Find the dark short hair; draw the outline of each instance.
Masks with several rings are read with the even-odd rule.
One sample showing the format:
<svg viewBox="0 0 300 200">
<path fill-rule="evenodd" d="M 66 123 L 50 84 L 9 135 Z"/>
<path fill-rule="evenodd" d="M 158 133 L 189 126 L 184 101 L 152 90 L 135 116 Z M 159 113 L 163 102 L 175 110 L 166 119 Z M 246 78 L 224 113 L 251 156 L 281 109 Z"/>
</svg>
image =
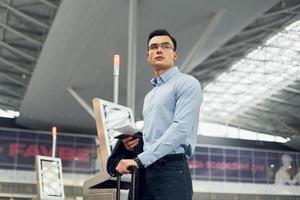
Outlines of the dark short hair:
<svg viewBox="0 0 300 200">
<path fill-rule="evenodd" d="M 172 37 L 168 31 L 164 29 L 158 29 L 153 31 L 149 34 L 147 44 L 148 47 L 149 42 L 153 37 L 158 36 L 169 36 L 172 41 L 172 42 L 174 46 L 173 50 L 176 51 L 177 47 L 177 43 L 174 37 Z"/>
</svg>

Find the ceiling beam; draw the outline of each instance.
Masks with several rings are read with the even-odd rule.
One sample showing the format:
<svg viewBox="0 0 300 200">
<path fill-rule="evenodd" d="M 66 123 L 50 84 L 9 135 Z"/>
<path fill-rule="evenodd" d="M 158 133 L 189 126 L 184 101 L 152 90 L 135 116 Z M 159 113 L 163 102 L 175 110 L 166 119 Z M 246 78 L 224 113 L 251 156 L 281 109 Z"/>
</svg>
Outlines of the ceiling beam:
<svg viewBox="0 0 300 200">
<path fill-rule="evenodd" d="M 245 114 L 247 113 L 241 113 L 243 114 L 238 114 L 238 116 L 247 115 L 249 115 L 254 117 L 254 121 L 255 120 L 259 121 L 257 122 L 261 121 L 257 119 L 261 119 L 263 118 L 265 122 L 270 123 L 271 123 L 273 127 L 277 127 L 276 129 L 280 128 L 277 125 L 279 124 L 284 127 L 290 131 L 295 134 L 299 134 L 299 130 L 297 130 L 287 124 L 283 121 L 276 118 L 271 118 L 267 116 L 261 115 L 256 115 L 252 113 L 251 114 L 249 113 Z M 264 126 L 267 126 L 265 125 L 267 124 L 263 123 Z"/>
<path fill-rule="evenodd" d="M 263 15 L 260 19 L 264 19 L 268 17 L 274 16 L 284 13 L 290 13 L 290 12 L 299 8 L 300 8 L 300 4 L 297 4 L 283 9 L 281 8 L 278 9 L 278 10 L 267 13 Z M 297 2 L 296 0 L 295 2 Z M 298 12 L 297 14 L 299 14 Z"/>
<path fill-rule="evenodd" d="M 209 66 L 214 67 L 214 63 L 215 64 L 214 62 L 216 62 L 218 63 L 219 61 L 223 62 L 221 61 L 225 62 L 224 61 L 226 62 L 228 60 L 232 60 L 232 58 L 234 58 L 236 54 L 238 54 L 241 52 L 231 52 L 230 54 L 219 56 L 217 56 L 213 58 L 211 58 L 204 63 L 203 65 L 208 65 L 209 62 L 210 64 L 211 65 Z"/>
<path fill-rule="evenodd" d="M 6 87 L 1 85 L 0 88 L 0 90 L 4 92 L 14 96 L 15 97 L 21 98 L 22 96 L 22 95 L 14 90 L 9 89 Z"/>
<path fill-rule="evenodd" d="M 262 127 L 262 126 L 257 124 L 257 122 L 247 118 L 245 119 L 241 118 L 231 121 L 229 125 L 234 126 L 240 128 L 242 128 L 248 130 L 254 131 L 260 133 L 264 133 L 269 134 L 275 136 L 281 135 L 279 131 L 269 126 L 267 127 Z"/>
<path fill-rule="evenodd" d="M 13 13 L 25 19 L 30 22 L 43 28 L 48 29 L 50 28 L 50 25 L 47 24 L 38 20 L 37 20 L 34 18 L 24 13 L 10 5 L 2 1 L 0 1 L 0 5 L 1 5 L 6 8 Z"/>
<path fill-rule="evenodd" d="M 0 21 L 0 26 L 1 26 L 5 29 L 24 39 L 32 43 L 37 45 L 42 46 L 43 44 L 39 41 L 26 35 L 25 34 L 20 32 L 4 23 Z"/>
<path fill-rule="evenodd" d="M 19 27 L 16 25 L 11 25 L 13 24 L 9 25 L 14 29 L 25 34 L 26 33 L 28 35 L 38 38 L 44 37 L 45 34 L 46 36 L 46 32 L 44 32 L 37 30 L 30 29 L 30 27 Z"/>
<path fill-rule="evenodd" d="M 212 112 L 206 113 L 205 112 L 203 113 L 202 114 L 201 120 L 202 118 L 204 121 L 208 121 L 208 122 L 212 121 L 217 122 L 220 124 L 227 125 L 231 123 L 227 123 L 226 119 L 219 116 L 220 115 L 214 114 L 216 112 Z M 240 117 L 249 119 L 254 120 L 255 120 L 255 123 L 250 123 L 249 125 L 253 125 L 255 124 L 257 128 L 258 127 L 261 127 L 261 123 L 259 123 L 255 117 L 247 115 L 243 113 L 238 116 Z M 237 118 L 233 120 L 239 119 Z"/>
<path fill-rule="evenodd" d="M 210 72 L 215 72 L 217 70 L 219 71 L 223 69 L 225 70 L 228 69 L 226 68 L 231 66 L 228 66 L 228 65 L 234 61 L 233 57 L 229 57 L 229 55 L 225 60 L 222 60 L 224 61 L 217 64 L 211 64 L 211 66 L 207 66 L 207 67 L 193 74 L 195 76 L 200 77 L 204 75 L 209 72 L 212 73 Z"/>
<path fill-rule="evenodd" d="M 0 102 L 0 109 L 5 110 L 3 111 L 10 110 L 17 110 L 19 106 L 15 105 L 11 105 L 7 103 L 4 102 Z"/>
<path fill-rule="evenodd" d="M 245 120 L 241 118 L 237 119 L 236 119 L 232 121 L 231 121 L 229 125 L 233 126 L 247 130 L 251 130 L 260 133 L 267 133 L 273 135 L 274 135 L 274 129 L 269 127 L 263 127 L 250 119 Z"/>
<path fill-rule="evenodd" d="M 282 64 L 283 65 L 287 65 L 295 67 L 298 67 L 299 65 L 292 64 L 288 62 L 282 62 L 277 60 L 265 59 L 248 58 L 242 58 L 245 60 L 249 62 L 254 61 L 260 64 L 260 65 L 264 65 L 264 64 L 269 62 L 274 63 Z M 273 53 L 274 56 L 280 56 L 279 54 L 275 54 Z"/>
<path fill-rule="evenodd" d="M 257 119 L 257 117 L 244 113 L 242 113 L 237 116 L 239 117 L 233 120 L 234 121 L 238 121 L 238 123 L 240 123 L 247 124 L 251 126 L 251 125 L 257 128 L 258 129 L 260 129 L 259 132 L 267 132 L 272 133 L 273 136 L 275 132 L 277 136 L 277 134 L 283 132 L 279 129 L 282 127 L 278 127 L 276 123 L 270 121 L 262 123 L 262 121 Z M 246 119 L 247 120 L 242 120 L 242 119 Z M 231 124 L 232 122 L 228 123 Z"/>
<path fill-rule="evenodd" d="M 232 123 L 228 124 L 225 124 L 224 121 L 221 121 L 215 118 L 216 117 L 207 116 L 202 118 L 201 117 L 201 121 L 218 124 L 226 126 L 229 126 L 237 128 L 256 132 L 261 133 L 266 133 L 272 135 L 274 135 L 274 129 L 263 129 L 256 121 L 252 122 L 252 119 L 249 120 L 244 120 L 241 118 L 236 119 L 230 122 Z M 251 120 L 251 122 L 249 121 Z"/>
<path fill-rule="evenodd" d="M 21 86 L 25 87 L 28 85 L 26 83 L 10 76 L 2 72 L 0 72 L 0 77 L 2 77 L 7 80 L 17 84 Z"/>
<path fill-rule="evenodd" d="M 253 35 L 252 37 L 238 41 L 235 42 L 231 42 L 221 47 L 220 48 L 218 51 L 222 51 L 226 50 L 231 51 L 231 49 L 234 49 L 239 46 L 244 45 L 242 46 L 246 45 L 253 46 L 253 47 L 259 45 L 257 44 L 253 45 L 252 41 L 257 40 L 259 38 L 263 38 L 268 33 L 264 32 L 261 32 L 263 33 L 256 34 L 255 36 Z M 251 43 L 252 44 L 247 44 L 247 43 Z"/>
<path fill-rule="evenodd" d="M 67 87 L 68 92 L 69 92 L 74 99 L 87 111 L 87 114 L 88 112 L 93 119 L 94 117 L 94 112 L 90 105 L 87 103 L 86 102 L 74 89 L 75 88 L 69 87 Z"/>
<path fill-rule="evenodd" d="M 265 31 L 267 27 L 271 27 L 277 24 L 282 24 L 282 22 L 286 21 L 286 20 L 291 17 L 289 16 L 285 16 L 287 17 L 283 17 L 278 20 L 279 19 L 276 19 L 273 21 L 269 23 L 261 24 L 263 25 L 252 27 L 254 28 L 243 30 L 239 35 L 238 33 L 237 37 L 247 34 L 254 33 L 257 31 L 261 30 Z"/>
<path fill-rule="evenodd" d="M 4 58 L 0 56 L 0 62 L 2 62 L 2 63 L 11 67 L 21 72 L 26 74 L 31 75 L 32 72 L 28 70 L 23 67 L 21 67 L 16 64 L 12 62 L 7 60 Z"/>
<path fill-rule="evenodd" d="M 10 81 L 4 80 L 0 80 L 0 85 L 14 88 L 20 89 L 24 88 L 23 87 L 17 84 L 13 83 Z"/>
<path fill-rule="evenodd" d="M 14 97 L 3 95 L 5 94 L 0 94 L 0 101 L 2 102 L 6 102 L 7 104 L 16 105 L 21 103 L 21 99 L 23 98 L 18 97 Z"/>
<path fill-rule="evenodd" d="M 263 47 L 274 48 L 281 49 L 285 50 L 285 49 L 294 51 L 294 52 L 298 53 L 300 51 L 294 49 L 298 49 L 299 48 L 298 46 L 290 45 L 291 44 L 287 45 L 283 45 L 279 46 L 281 45 L 267 44 L 269 45 L 263 45 Z M 292 41 L 299 41 L 296 39 L 289 39 Z M 289 32 L 290 34 L 290 31 L 284 31 L 283 32 L 287 33 Z M 297 33 L 297 37 L 299 34 L 300 33 Z M 277 54 L 280 55 L 282 54 Z M 273 51 L 272 53 L 274 53 Z"/>
<path fill-rule="evenodd" d="M 229 124 L 234 124 L 239 126 L 240 127 L 244 127 L 242 126 L 246 125 L 253 128 L 254 129 L 258 131 L 256 132 L 266 132 L 274 134 L 276 132 L 273 125 L 269 123 L 266 123 L 262 125 L 261 121 L 257 120 L 257 118 L 253 116 L 244 113 L 240 113 L 238 117 L 228 123 Z"/>
<path fill-rule="evenodd" d="M 264 45 L 262 46 L 266 48 L 264 50 L 267 52 L 274 53 L 272 54 L 280 56 L 282 55 L 282 52 L 281 52 L 277 54 L 276 54 L 273 52 L 269 50 L 272 48 L 274 48 L 282 50 L 282 51 L 287 50 L 294 52 L 298 54 L 299 52 L 298 48 L 300 47 L 290 46 L 286 46 L 284 47 L 272 45 Z M 291 66 L 298 66 L 300 65 L 296 65 L 294 64 Z M 287 64 L 291 65 L 288 63 L 290 61 L 287 61 Z M 292 38 L 290 41 L 292 42 Z M 297 41 L 295 40 L 294 40 L 295 42 Z M 296 49 L 293 49 L 294 48 Z"/>
<path fill-rule="evenodd" d="M 31 44 L 23 44 L 17 41 L 9 41 L 10 45 L 14 46 L 14 47 L 19 49 L 21 50 L 25 50 L 30 52 L 35 55 L 39 53 L 41 51 L 41 47 L 32 46 Z"/>
<path fill-rule="evenodd" d="M 13 54 L 9 54 L 11 55 L 8 55 L 4 57 L 2 57 L 6 60 L 16 64 L 20 66 L 27 66 L 31 69 L 34 69 L 35 63 L 24 58 L 20 56 L 17 57 Z"/>
<path fill-rule="evenodd" d="M 275 109 L 272 109 L 264 107 L 257 105 L 256 105 L 252 107 L 254 109 L 265 112 L 270 113 L 276 115 L 280 118 L 289 118 L 289 119 L 293 118 L 299 120 L 300 120 L 300 116 L 297 116 L 299 115 L 293 113 L 289 110 L 284 110 L 283 113 L 279 112 L 275 112 Z"/>
<path fill-rule="evenodd" d="M 213 15 L 208 25 L 204 31 L 203 33 L 195 44 L 192 49 L 187 56 L 183 62 L 182 67 L 182 71 L 186 73 L 188 73 L 192 71 L 196 65 L 194 64 L 196 63 L 192 63 L 193 59 L 198 51 L 199 49 L 203 49 L 203 48 L 206 44 L 208 40 L 219 24 L 227 10 L 225 9 L 220 9 Z M 201 63 L 204 59 L 203 57 L 196 61 L 197 63 Z M 200 56 L 198 55 L 197 55 L 198 57 Z"/>
<path fill-rule="evenodd" d="M 278 118 L 282 118 L 292 120 L 297 119 L 297 120 L 299 119 L 300 121 L 300 116 L 299 116 L 296 114 L 292 113 L 289 111 L 285 110 L 285 112 L 289 115 L 283 115 L 286 113 L 275 112 L 274 109 L 271 109 L 263 107 L 258 105 L 255 105 L 250 108 L 266 113 L 267 115 L 268 113 L 273 114 L 278 116 Z M 217 113 L 225 110 L 218 109 L 214 109 L 211 111 L 204 112 L 206 116 L 208 113 L 206 112 L 212 112 Z M 233 102 L 228 102 L 228 104 L 231 104 L 235 102 Z M 216 115 L 215 115 L 218 119 L 220 117 Z M 244 113 L 248 113 L 250 112 L 246 112 Z M 225 103 L 224 105 L 226 105 Z M 241 113 L 240 115 L 242 115 Z M 225 119 L 224 121 L 226 121 Z"/>
<path fill-rule="evenodd" d="M 300 105 L 296 103 L 293 103 L 283 99 L 276 97 L 271 96 L 269 97 L 265 98 L 274 102 L 287 105 L 295 107 L 300 107 Z"/>
<path fill-rule="evenodd" d="M 285 109 L 285 110 L 289 115 L 294 117 L 295 118 L 300 121 L 300 116 L 294 112 L 295 110 L 294 108 L 292 112 L 290 109 Z"/>
<path fill-rule="evenodd" d="M 280 124 L 291 132 L 294 133 L 299 134 L 300 132 L 300 130 L 299 130 L 296 128 L 287 124 L 286 122 L 287 120 L 291 123 L 296 121 L 295 120 L 295 118 L 298 122 L 299 118 L 297 115 L 293 115 L 290 113 L 288 113 L 288 115 L 284 113 L 278 113 L 270 111 L 268 111 L 260 109 L 254 108 L 254 109 L 263 111 L 258 115 L 254 115 L 257 116 L 259 118 L 264 118 L 275 122 L 276 123 Z M 270 117 L 269 114 L 273 115 L 277 115 L 272 117 Z M 294 119 L 291 119 L 292 116 Z M 247 113 L 249 113 L 248 111 Z M 251 112 L 250 114 L 252 114 Z"/>
<path fill-rule="evenodd" d="M 208 66 L 203 69 L 199 70 L 199 71 L 194 73 L 193 75 L 199 77 L 203 76 L 204 75 L 209 72 L 213 72 L 215 70 L 221 69 L 225 67 L 230 63 L 233 61 L 229 58 L 226 58 L 225 60 L 225 57 L 223 61 L 216 64 L 211 64 L 211 66 Z"/>
<path fill-rule="evenodd" d="M 6 105 L 9 106 L 16 108 L 18 108 L 19 107 L 21 103 L 21 99 L 8 97 L 4 95 L 0 95 L 0 104 Z"/>
<path fill-rule="evenodd" d="M 25 58 L 29 59 L 33 61 L 37 61 L 37 59 L 31 55 L 20 50 L 2 41 L 0 41 L 0 45 L 8 49 L 13 52 L 22 56 Z"/>
<path fill-rule="evenodd" d="M 218 52 L 218 55 L 214 55 L 214 57 L 210 57 L 207 61 L 210 63 L 211 62 L 213 62 L 220 59 L 220 58 L 224 58 L 233 57 L 237 54 L 245 53 L 245 50 L 247 50 L 250 48 L 246 46 L 247 47 L 243 47 L 241 48 L 235 49 L 232 51 Z"/>
<path fill-rule="evenodd" d="M 40 2 L 49 7 L 57 10 L 59 6 L 50 1 L 44 0 L 37 0 Z"/>
<path fill-rule="evenodd" d="M 226 57 L 222 59 L 214 58 L 209 58 L 202 63 L 201 64 L 200 66 L 209 66 L 221 63 L 228 60 L 232 60 L 231 59 L 230 57 Z"/>
<path fill-rule="evenodd" d="M 205 122 L 215 123 L 227 126 L 230 125 L 238 128 L 242 128 L 246 130 L 257 131 L 255 132 L 265 133 L 276 136 L 279 135 L 285 137 L 287 133 L 282 134 L 282 132 L 274 128 L 275 127 L 274 122 L 267 122 L 262 124 L 257 118 L 257 117 L 252 116 L 245 113 L 241 114 L 236 118 L 230 121 L 230 123 L 226 123 L 226 119 L 221 119 L 220 117 L 210 113 L 202 113 L 202 115 L 200 115 L 201 119 L 201 121 L 207 121 Z"/>
<path fill-rule="evenodd" d="M 285 88 L 282 89 L 284 90 L 298 95 L 300 94 L 300 90 L 298 89 L 293 88 L 289 87 L 285 87 Z"/>
</svg>

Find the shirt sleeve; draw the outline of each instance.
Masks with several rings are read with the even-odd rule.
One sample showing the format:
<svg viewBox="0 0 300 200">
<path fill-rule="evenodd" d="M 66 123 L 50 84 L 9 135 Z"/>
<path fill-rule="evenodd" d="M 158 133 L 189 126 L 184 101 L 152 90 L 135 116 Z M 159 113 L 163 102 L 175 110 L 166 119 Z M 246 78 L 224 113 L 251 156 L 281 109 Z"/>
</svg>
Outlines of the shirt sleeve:
<svg viewBox="0 0 300 200">
<path fill-rule="evenodd" d="M 161 137 L 147 148 L 147 150 L 138 155 L 139 158 L 143 165 L 146 167 L 150 165 L 157 160 L 164 156 L 175 152 L 175 149 L 181 146 L 187 146 L 187 138 L 191 138 L 191 134 L 197 134 L 197 130 L 199 119 L 200 106 L 202 102 L 202 93 L 200 83 L 194 78 L 177 85 L 175 98 L 176 98 L 175 112 L 174 114 L 173 121 L 169 127 Z"/>
</svg>

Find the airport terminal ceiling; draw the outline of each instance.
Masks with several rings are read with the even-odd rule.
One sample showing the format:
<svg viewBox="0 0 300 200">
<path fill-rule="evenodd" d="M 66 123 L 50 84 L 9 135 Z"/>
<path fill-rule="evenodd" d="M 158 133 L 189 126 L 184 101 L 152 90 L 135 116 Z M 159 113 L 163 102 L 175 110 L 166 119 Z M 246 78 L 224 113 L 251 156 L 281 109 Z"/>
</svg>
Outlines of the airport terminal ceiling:
<svg viewBox="0 0 300 200">
<path fill-rule="evenodd" d="M 0 105 L 2 109 L 20 111 L 20 116 L 16 122 L 30 128 L 47 130 L 53 125 L 59 126 L 61 131 L 95 133 L 95 124 L 93 119 L 74 97 L 74 93 L 91 106 L 93 96 L 112 101 L 113 80 L 112 75 L 112 58 L 114 54 L 121 54 L 120 89 L 120 103 L 126 106 L 126 94 L 128 43 L 129 0 L 115 0 L 105 1 L 91 0 L 87 1 L 73 0 L 52 1 L 48 0 L 0 0 L 0 79 L 1 83 L 0 92 Z M 141 111 L 143 98 L 147 91 L 151 89 L 150 80 L 152 76 L 152 72 L 145 59 L 146 49 L 145 43 L 148 33 L 152 30 L 158 28 L 166 28 L 175 36 L 179 44 L 179 59 L 177 63 L 183 71 L 195 76 L 201 83 L 208 95 L 212 94 L 207 88 L 221 73 L 230 71 L 231 66 L 284 27 L 289 24 L 299 19 L 300 2 L 296 0 L 279 1 L 275 0 L 251 0 L 247 1 L 231 0 L 218 1 L 200 0 L 181 1 L 167 0 L 162 1 L 156 0 L 149 1 L 143 0 L 138 0 L 136 17 L 137 43 L 136 99 L 135 103 L 136 119 L 141 119 Z M 299 123 L 300 103 L 300 84 L 298 79 L 274 94 L 261 98 L 252 107 L 248 105 L 239 112 L 230 113 L 230 120 L 225 120 L 221 117 L 202 114 L 203 120 L 222 124 L 226 124 L 251 130 L 289 137 L 299 135 L 300 131 Z M 218 115 L 217 109 L 213 112 Z M 205 102 L 204 106 L 211 102 Z"/>
</svg>

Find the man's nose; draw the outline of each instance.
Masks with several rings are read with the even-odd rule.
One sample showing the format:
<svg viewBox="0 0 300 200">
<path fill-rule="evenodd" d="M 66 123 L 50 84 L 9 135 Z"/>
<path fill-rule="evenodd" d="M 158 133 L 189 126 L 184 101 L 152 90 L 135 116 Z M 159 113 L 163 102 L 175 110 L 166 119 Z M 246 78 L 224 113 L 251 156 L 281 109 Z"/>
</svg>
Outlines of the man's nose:
<svg viewBox="0 0 300 200">
<path fill-rule="evenodd" d="M 156 51 L 157 54 L 162 54 L 162 51 L 160 45 L 159 47 Z"/>
</svg>

